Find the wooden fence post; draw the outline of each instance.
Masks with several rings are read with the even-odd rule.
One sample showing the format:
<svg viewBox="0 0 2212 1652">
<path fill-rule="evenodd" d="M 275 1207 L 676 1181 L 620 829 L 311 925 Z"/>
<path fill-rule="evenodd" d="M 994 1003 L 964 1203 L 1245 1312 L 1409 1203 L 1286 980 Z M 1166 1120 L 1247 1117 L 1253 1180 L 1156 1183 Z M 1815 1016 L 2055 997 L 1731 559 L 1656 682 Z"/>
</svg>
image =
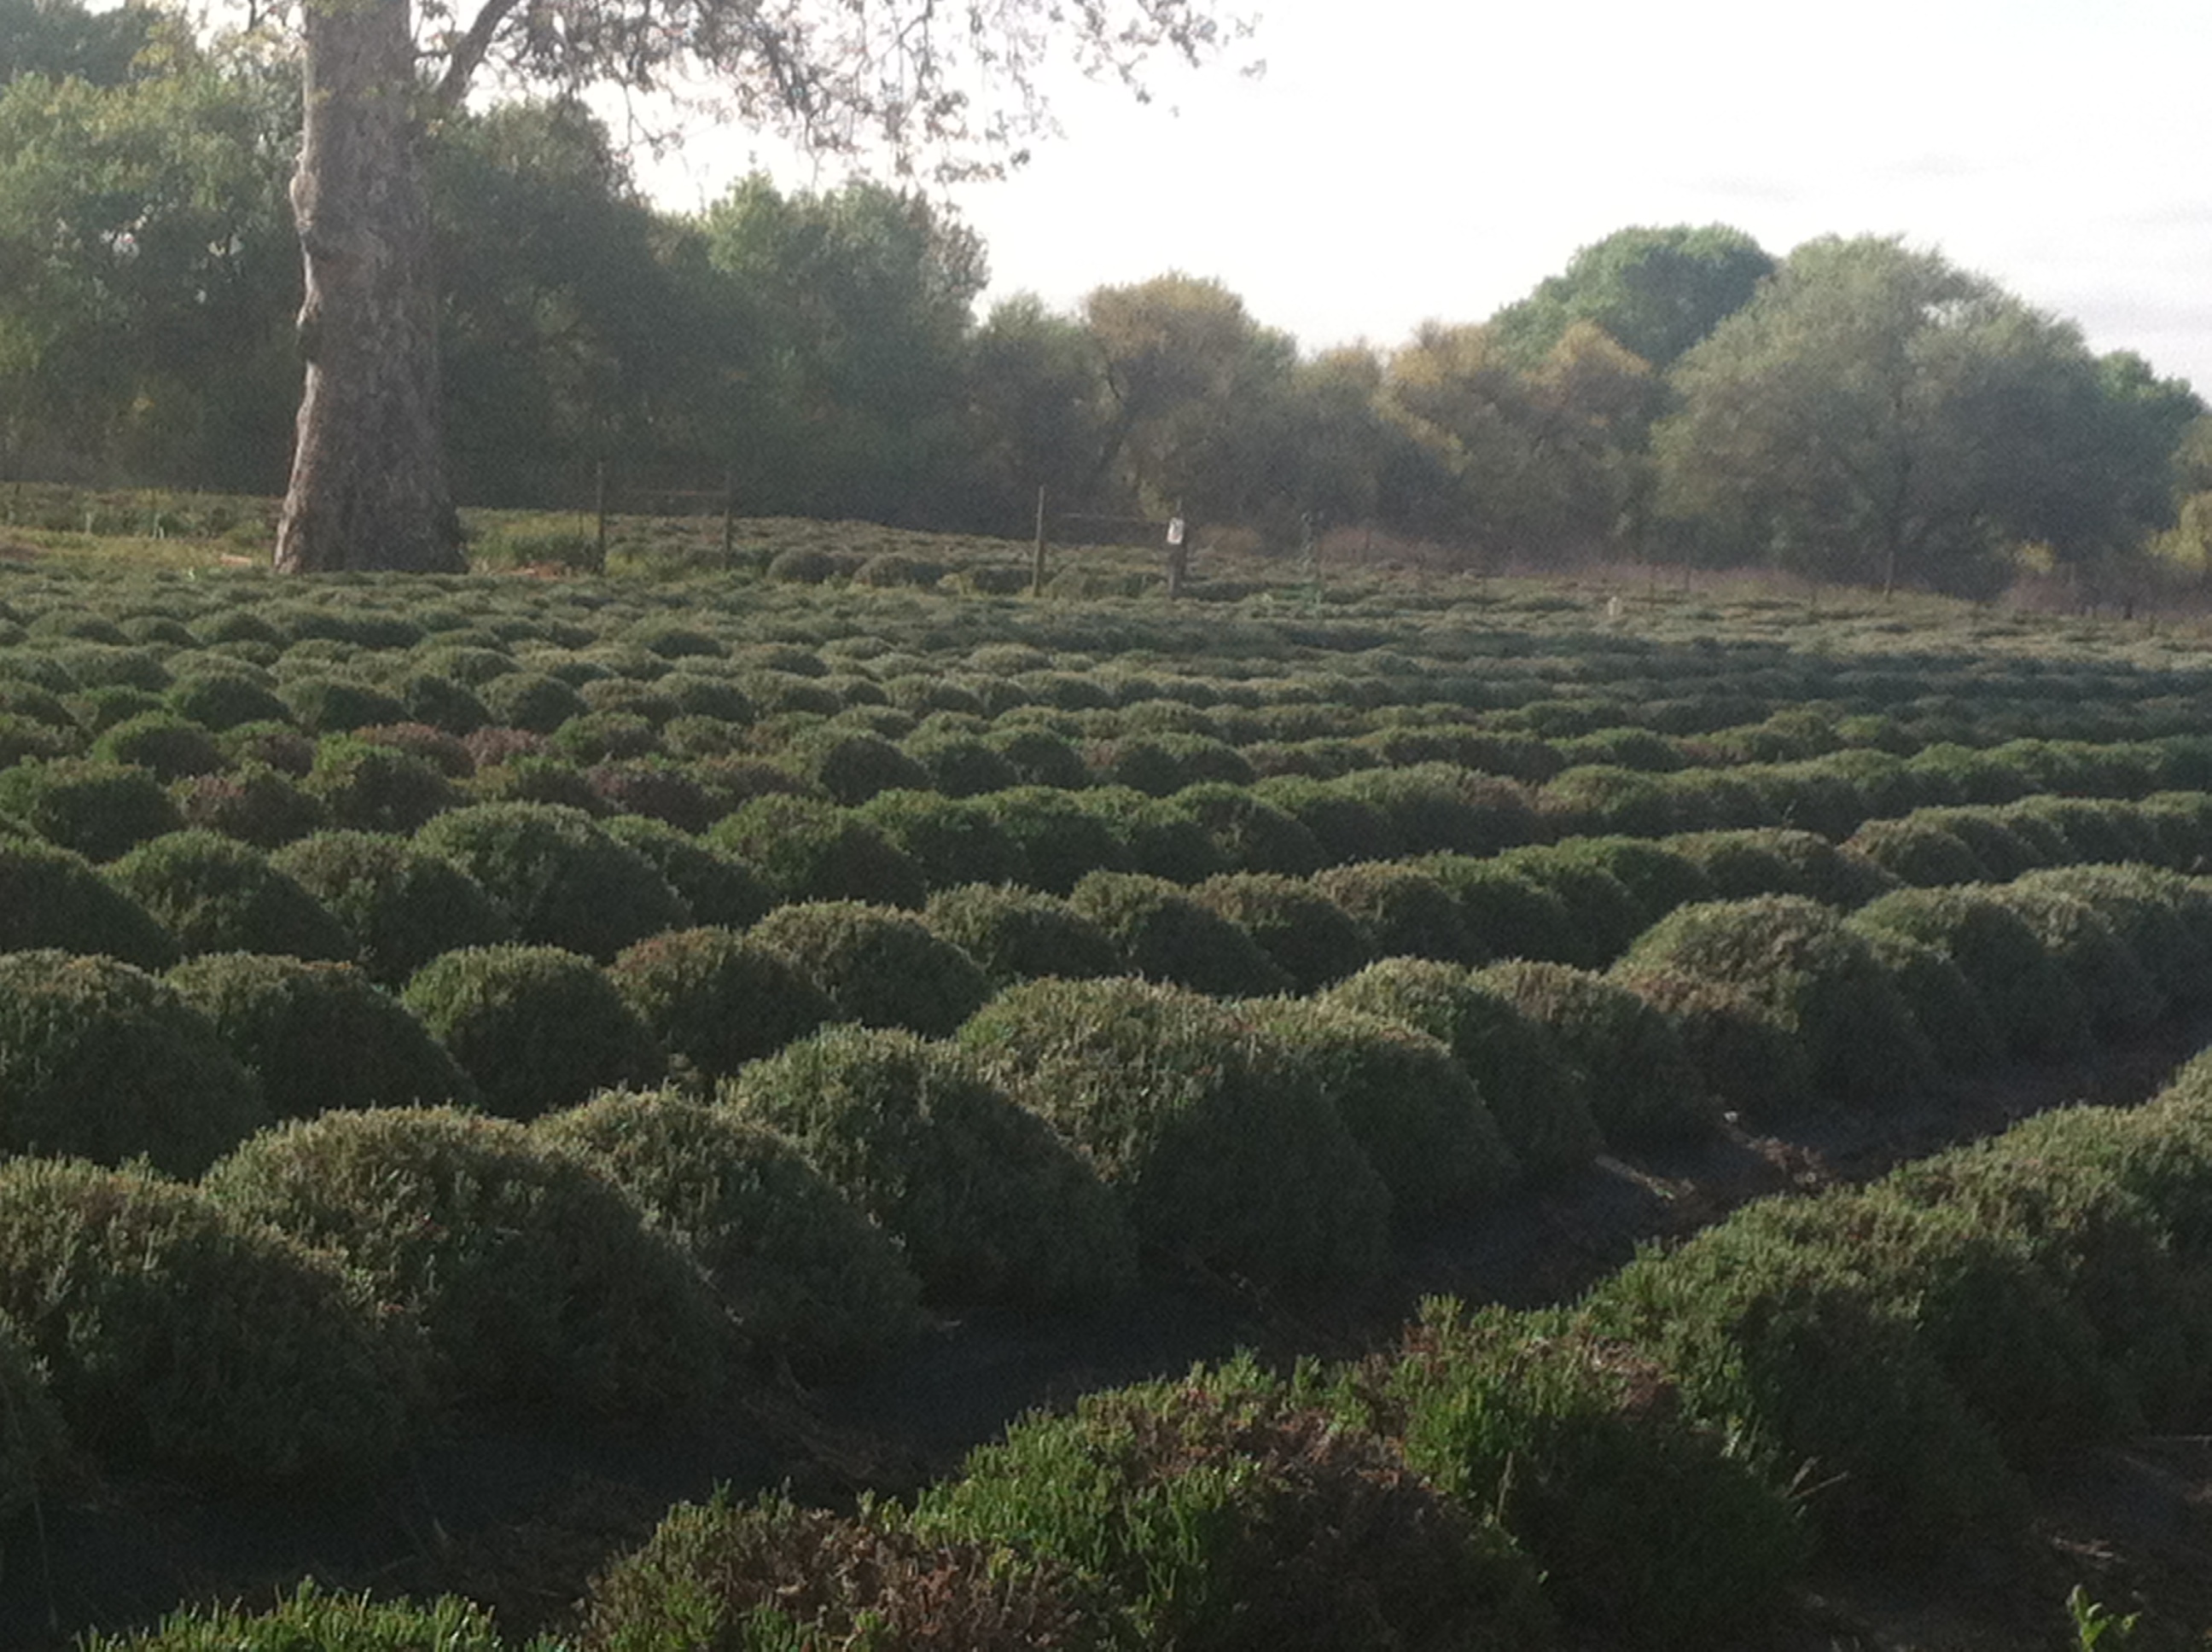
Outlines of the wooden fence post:
<svg viewBox="0 0 2212 1652">
<path fill-rule="evenodd" d="M 1042 484 L 1038 487 L 1036 509 L 1031 588 L 1033 596 L 1042 596 L 1047 577 L 1047 488 Z"/>
</svg>

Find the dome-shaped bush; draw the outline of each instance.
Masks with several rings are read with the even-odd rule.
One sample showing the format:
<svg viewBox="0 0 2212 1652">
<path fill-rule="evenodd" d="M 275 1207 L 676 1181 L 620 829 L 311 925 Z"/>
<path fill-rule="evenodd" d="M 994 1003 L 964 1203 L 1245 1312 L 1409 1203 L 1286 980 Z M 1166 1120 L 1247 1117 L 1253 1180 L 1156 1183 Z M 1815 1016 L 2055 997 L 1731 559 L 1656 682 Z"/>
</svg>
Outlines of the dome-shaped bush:
<svg viewBox="0 0 2212 1652">
<path fill-rule="evenodd" d="M 1961 836 L 1926 816 L 1869 821 L 1858 828 L 1846 846 L 1868 857 L 1908 887 L 1937 887 L 1986 881 L 1991 874 Z"/>
<path fill-rule="evenodd" d="M 773 1054 L 840 1016 L 839 1007 L 799 965 L 771 947 L 727 928 L 705 927 L 666 932 L 638 943 L 619 955 L 607 971 L 616 989 L 671 1055 L 708 1078 L 733 1075 L 746 1063 Z"/>
<path fill-rule="evenodd" d="M 1330 868 L 1315 877 L 1315 887 L 1360 923 L 1366 932 L 1372 955 L 1376 958 L 1417 957 L 1465 964 L 1482 963 L 1489 957 L 1471 935 L 1449 886 L 1413 865 L 1374 861 Z"/>
<path fill-rule="evenodd" d="M 1385 1245 L 1389 1194 L 1325 1093 L 1249 1012 L 1188 991 L 1126 979 L 1091 981 L 1035 981 L 1003 993 L 963 1028 L 960 1042 L 1018 1099 L 1082 1149 L 1127 1210 L 1141 1243 L 1163 1257 L 1187 1257 L 1295 1285 L 1366 1275 L 1380 1265 Z"/>
<path fill-rule="evenodd" d="M 1255 795 L 1295 818 L 1312 834 L 1329 865 L 1392 859 L 1406 853 L 1406 846 L 1384 811 L 1371 804 L 1346 794 L 1331 781 L 1301 773 L 1276 774 L 1257 783 Z"/>
<path fill-rule="evenodd" d="M 996 1301 L 1040 1306 L 1085 1305 L 1116 1294 L 1134 1279 L 1134 1241 L 1121 1212 L 1087 1163 L 1042 1120 L 1017 1105 L 953 1045 L 927 1042 L 907 1033 L 835 1027 L 746 1069 L 730 1095 L 738 1111 L 788 1136 L 833 1186 L 896 1239 L 932 1300 L 966 1306 Z"/>
<path fill-rule="evenodd" d="M 441 671 L 412 671 L 398 675 L 389 685 L 410 720 L 458 737 L 472 732 L 492 721 L 489 710 L 467 683 Z"/>
<path fill-rule="evenodd" d="M 1214 841 L 1229 870 L 1306 876 L 1320 870 L 1329 859 L 1313 835 L 1296 817 L 1271 805 L 1247 787 L 1216 781 L 1187 787 L 1165 799 L 1167 808 L 1197 823 Z"/>
<path fill-rule="evenodd" d="M 1042 726 L 994 727 L 986 737 L 987 743 L 1012 767 L 1021 787 L 1039 787 L 1063 791 L 1081 789 L 1091 784 L 1091 776 L 1078 749 L 1060 735 Z"/>
<path fill-rule="evenodd" d="M 1087 875 L 1075 888 L 1070 904 L 1110 937 L 1134 975 L 1223 997 L 1256 997 L 1292 990 L 1292 976 L 1275 963 L 1245 930 L 1165 879 L 1134 873 L 1101 872 Z"/>
<path fill-rule="evenodd" d="M 448 1054 L 407 1011 L 350 964 L 307 962 L 285 956 L 222 953 L 193 958 L 168 973 L 167 982 L 183 999 L 208 1017 L 226 1048 L 256 1078 L 269 1110 L 278 1118 L 306 1117 L 326 1109 L 473 1101 L 474 1087 Z"/>
<path fill-rule="evenodd" d="M 1014 767 L 981 735 L 930 731 L 926 727 L 903 742 L 903 749 L 927 774 L 929 788 L 946 797 L 968 799 L 1018 786 L 1022 779 Z"/>
<path fill-rule="evenodd" d="M 1106 818 L 1085 807 L 1081 799 L 1065 791 L 1038 786 L 1024 786 L 990 794 L 975 801 L 1020 849 L 1022 870 L 1019 883 L 1054 895 L 1067 896 L 1083 877 L 1097 870 L 1127 870 L 1131 864 L 1127 843 Z"/>
<path fill-rule="evenodd" d="M 1466 1071 L 1441 1041 L 1399 1022 L 1327 1003 L 1267 999 L 1246 1006 L 1327 1095 L 1390 1194 L 1392 1218 L 1401 1230 L 1413 1233 L 1448 1218 L 1478 1211 L 1519 1180 L 1520 1163 Z"/>
<path fill-rule="evenodd" d="M 879 793 L 858 810 L 859 817 L 874 828 L 915 863 L 931 890 L 971 884 L 1000 884 L 1017 880 L 1024 866 L 1020 850 L 992 815 L 972 801 L 944 797 L 930 792 L 901 790 Z"/>
<path fill-rule="evenodd" d="M 1551 1035 L 1502 994 L 1479 983 L 1472 970 L 1428 960 L 1394 959 L 1373 964 L 1318 997 L 1316 1004 L 1365 1012 L 1409 1026 L 1441 1041 L 1468 1074 L 1508 1143 L 1531 1176 L 1547 1176 L 1583 1166 L 1601 1149 L 1604 1140 L 1591 1112 L 1584 1078 L 1563 1055 Z"/>
<path fill-rule="evenodd" d="M 720 1497 L 708 1504 L 677 1504 L 642 1548 L 618 1561 L 592 1586 L 577 1652 L 648 1652 L 656 1648 L 698 1648 L 702 1652 L 742 1652 L 748 1648 L 959 1648 L 963 1652 L 1103 1651 L 1109 1643 L 1094 1602 L 1065 1568 L 1015 1557 L 1006 1544 L 916 1535 L 890 1505 L 873 1503 L 854 1516 L 803 1508 L 776 1497 L 742 1506 Z"/>
<path fill-rule="evenodd" d="M 30 1351 L 4 1318 L 0 1316 L 0 1522 L 11 1521 L 21 1509 L 37 1501 L 42 1485 L 61 1450 L 65 1430 L 44 1377 Z"/>
<path fill-rule="evenodd" d="M 503 1652 L 506 1644 L 489 1611 L 471 1602 L 445 1595 L 429 1605 L 327 1594 L 310 1579 L 301 1583 L 291 1596 L 264 1612 L 252 1613 L 241 1607 L 179 1610 L 155 1629 L 118 1637 L 94 1637 L 86 1642 L 86 1652 Z"/>
<path fill-rule="evenodd" d="M 1992 1016 L 2006 1049 L 2021 1055 L 2061 1055 L 2080 1051 L 2087 1042 L 2089 1024 L 2079 990 L 2027 923 L 1985 886 L 1899 890 L 1852 915 L 1853 929 L 1887 928 L 1932 946 L 1959 966 Z"/>
<path fill-rule="evenodd" d="M 651 1227 L 679 1244 L 703 1272 L 756 1357 L 810 1377 L 846 1376 L 883 1358 L 921 1330 L 920 1284 L 894 1242 L 836 1189 L 788 1139 L 733 1111 L 664 1092 L 615 1092 L 538 1120 L 530 1127 L 534 1137 L 581 1157 L 630 1194 Z"/>
<path fill-rule="evenodd" d="M 801 737 L 788 750 L 788 759 L 798 771 L 816 783 L 835 801 L 851 807 L 889 791 L 927 791 L 931 784 L 928 770 L 891 743 L 878 735 L 831 725 L 824 726 Z"/>
<path fill-rule="evenodd" d="M 243 665 L 227 671 L 180 670 L 163 698 L 169 709 L 205 729 L 222 731 L 252 722 L 281 722 L 289 720 L 290 714 L 283 701 L 264 684 L 265 676 Z"/>
<path fill-rule="evenodd" d="M 1562 960 L 1585 950 L 1565 901 L 1542 883 L 1494 857 L 1481 859 L 1459 854 L 1437 854 L 1413 862 L 1413 866 L 1444 886 L 1454 898 L 1474 946 L 1483 957 Z"/>
<path fill-rule="evenodd" d="M 340 1258 L 370 1280 L 380 1301 L 406 1309 L 423 1329 L 441 1392 L 464 1402 L 495 1405 L 526 1400 L 570 1412 L 623 1416 L 690 1404 L 714 1390 L 727 1328 L 699 1272 L 672 1241 L 648 1230 L 636 1205 L 580 1159 L 536 1141 L 519 1124 L 441 1108 L 328 1113 L 262 1133 L 214 1169 L 204 1183 L 220 1202 Z"/>
<path fill-rule="evenodd" d="M 108 1170 L 76 1160 L 25 1158 L 0 1164 L 0 1320 L 15 1327 L 44 1368 L 49 1392 L 78 1446 L 103 1459 L 161 1467 L 218 1487 L 274 1480 L 318 1480 L 377 1466 L 400 1442 L 410 1380 L 403 1343 L 379 1327 L 373 1301 L 334 1261 L 185 1186 L 137 1169 Z"/>
<path fill-rule="evenodd" d="M 1686 1053 L 1706 1087 L 1726 1112 L 1749 1119 L 1777 1122 L 1803 1118 L 1817 1106 L 1813 1073 L 1806 1048 L 1778 1013 L 1744 988 L 1691 971 L 1624 962 L 1607 974 L 1668 1016 Z"/>
<path fill-rule="evenodd" d="M 2089 902 L 2109 922 L 2170 997 L 2182 1003 L 2200 1002 L 2212 989 L 2212 908 L 2180 874 L 2139 865 L 2051 867 L 2027 873 L 2014 886 L 2023 890 L 2055 890 Z"/>
<path fill-rule="evenodd" d="M 1601 969 L 1625 952 L 1650 922 L 1642 906 L 1622 882 L 1605 866 L 1590 859 L 1561 852 L 1558 847 L 1541 844 L 1507 851 L 1494 859 L 1494 865 L 1528 878 L 1558 900 L 1565 912 L 1566 927 L 1561 937 L 1562 949 L 1552 961 Z"/>
<path fill-rule="evenodd" d="M 111 883 L 167 928 L 185 956 L 222 951 L 283 953 L 305 958 L 345 960 L 355 955 L 351 935 L 306 889 L 273 865 L 264 851 L 208 830 L 186 830 L 156 838 L 131 851 L 106 869 Z"/>
<path fill-rule="evenodd" d="M 1632 973 L 1652 969 L 1684 970 L 1724 983 L 1747 994 L 1800 1041 L 1819 1093 L 1832 1102 L 1879 1109 L 1892 1108 L 1923 1090 L 1932 1071 L 1933 1057 L 1889 976 L 1860 937 L 1828 908 L 1802 896 L 1767 896 L 1748 900 L 1694 903 L 1679 909 L 1644 933 L 1623 965 Z"/>
<path fill-rule="evenodd" d="M 991 986 L 974 961 L 908 913 L 856 902 L 805 902 L 778 908 L 748 931 L 748 940 L 788 958 L 831 999 L 840 1017 L 880 1028 L 902 1028 L 930 1036 L 947 1036 L 990 996 Z"/>
<path fill-rule="evenodd" d="M 434 958 L 409 981 L 401 1000 L 477 1084 L 483 1105 L 494 1113 L 520 1120 L 581 1102 L 599 1089 L 654 1083 L 662 1074 L 665 1057 L 653 1035 L 600 969 L 582 956 L 550 946 L 501 945 L 458 949 Z"/>
<path fill-rule="evenodd" d="M 249 759 L 228 772 L 190 777 L 173 784 L 169 793 L 185 828 L 212 830 L 264 850 L 273 850 L 327 826 L 330 818 L 322 804 L 302 790 L 294 777 L 267 764 Z"/>
<path fill-rule="evenodd" d="M 1562 1052 L 1583 1074 L 1590 1111 L 1607 1141 L 1616 1145 L 1640 1145 L 1711 1133 L 1721 1111 L 1667 1015 L 1631 989 L 1599 975 L 1564 964 L 1516 960 L 1485 968 L 1474 977 L 1480 985 L 1498 992 L 1549 1032 Z"/>
<path fill-rule="evenodd" d="M 276 691 L 298 726 L 313 735 L 347 732 L 367 726 L 404 721 L 408 712 L 398 699 L 370 683 L 344 677 L 309 675 L 289 677 Z M 291 669 L 291 655 L 289 652 L 284 671 Z"/>
<path fill-rule="evenodd" d="M 328 736 L 319 743 L 313 767 L 302 783 L 302 789 L 321 804 L 337 828 L 404 835 L 414 832 L 439 814 L 459 805 L 463 795 L 453 780 L 424 755 L 357 736 Z"/>
<path fill-rule="evenodd" d="M 694 776 L 670 760 L 656 756 L 635 760 L 599 763 L 585 772 L 585 782 L 594 796 L 615 817 L 638 817 L 669 823 L 688 832 L 704 830 L 726 811 Z"/>
<path fill-rule="evenodd" d="M 1431 1652 L 1505 1652 L 1550 1643 L 1551 1622 L 1531 1564 L 1492 1521 L 1449 1503 L 1380 1435 L 1296 1399 L 1285 1386 L 1243 1362 L 1170 1381 L 1089 1395 L 1067 1417 L 1032 1416 L 969 1457 L 960 1475 L 923 1494 L 915 1520 L 924 1533 L 1008 1545 L 1098 1578 L 1120 1602 L 1118 1643 L 1254 1652 L 1288 1647 L 1394 1647 Z"/>
<path fill-rule="evenodd" d="M 708 834 L 708 843 L 741 857 L 786 901 L 855 901 L 918 909 L 927 899 L 927 884 L 917 864 L 863 817 L 818 799 L 781 794 L 752 798 L 718 823 Z"/>
<path fill-rule="evenodd" d="M 550 735 L 571 718 L 586 714 L 589 708 L 575 689 L 556 677 L 535 671 L 514 671 L 494 677 L 477 686 L 477 695 L 495 724 Z"/>
<path fill-rule="evenodd" d="M 521 941 L 568 949 L 604 961 L 639 938 L 690 923 L 690 914 L 669 884 L 644 857 L 608 835 L 586 814 L 558 805 L 524 803 L 486 803 L 453 811 L 432 820 L 414 839 L 421 847 L 453 863 L 482 886 Z"/>
<path fill-rule="evenodd" d="M 152 774 L 136 767 L 65 757 L 50 761 L 24 761 L 0 772 L 0 816 L 35 836 L 99 862 L 112 860 L 141 842 L 178 830 L 183 823 L 168 795 Z"/>
<path fill-rule="evenodd" d="M 207 1020 L 165 985 L 136 968 L 107 957 L 43 951 L 0 954 L 0 1152 L 78 1157 L 112 1164 L 142 1157 L 162 1170 L 193 1175 L 269 1119 L 253 1078 L 228 1053 Z"/>
<path fill-rule="evenodd" d="M 2169 1004 L 2166 993 L 2096 905 L 2066 890 L 2049 884 L 1999 886 L 1992 891 L 2002 903 L 2019 914 L 2077 989 L 2094 1031 L 2105 1039 L 2118 1039 L 2142 1030 L 2162 1015 Z"/>
<path fill-rule="evenodd" d="M 1128 966 L 1117 944 L 1105 931 L 1061 898 L 1004 884 L 963 886 L 934 894 L 921 919 L 931 932 L 961 949 L 976 963 L 994 990 L 1038 977 L 1089 979 L 1125 973 Z"/>
<path fill-rule="evenodd" d="M 1981 995 L 1947 952 L 1897 930 L 1869 926 L 1859 929 L 1875 958 L 1890 976 L 1941 1067 L 1966 1075 L 1980 1072 L 2003 1058 L 2004 1046 L 1996 1024 Z"/>
<path fill-rule="evenodd" d="M 606 834 L 645 858 L 683 900 L 698 924 L 743 928 L 763 916 L 777 902 L 775 894 L 750 865 L 734 855 L 715 849 L 665 821 L 635 815 L 618 815 L 602 823 Z"/>
<path fill-rule="evenodd" d="M 1715 897 L 1716 891 L 1698 863 L 1666 844 L 1630 836 L 1577 837 L 1540 848 L 1517 852 L 1524 856 L 1541 856 L 1546 864 L 1593 867 L 1605 872 L 1628 892 L 1638 914 L 1637 928 L 1624 939 L 1613 956 L 1626 951 L 1638 932 L 1680 905 Z"/>
<path fill-rule="evenodd" d="M 434 957 L 456 948 L 499 944 L 511 938 L 513 927 L 476 880 L 448 861 L 399 839 L 360 832 L 318 833 L 275 853 L 269 864 L 304 887 L 346 930 L 365 970 L 381 985 L 398 986 Z"/>
<path fill-rule="evenodd" d="M 225 756 L 206 729 L 171 710 L 146 712 L 109 727 L 94 740 L 88 754 L 94 760 L 143 768 L 165 783 L 188 775 L 209 774 L 225 767 Z"/>
<path fill-rule="evenodd" d="M 1374 957 L 1365 932 L 1350 914 L 1307 881 L 1275 873 L 1234 873 L 1210 879 L 1192 892 L 1200 904 L 1243 929 L 1302 993 L 1317 991 L 1364 967 Z"/>
<path fill-rule="evenodd" d="M 1443 764 L 1425 763 L 1409 768 L 1366 769 L 1346 774 L 1334 784 L 1343 794 L 1381 811 L 1409 853 L 1441 852 L 1484 856 L 1539 836 L 1539 819 L 1524 788 L 1516 782 Z"/>
<path fill-rule="evenodd" d="M 81 856 L 31 840 L 0 840 L 0 952 L 49 948 L 77 954 L 101 953 L 151 970 L 165 967 L 178 956 L 174 940 L 143 908 L 106 882 Z"/>
</svg>

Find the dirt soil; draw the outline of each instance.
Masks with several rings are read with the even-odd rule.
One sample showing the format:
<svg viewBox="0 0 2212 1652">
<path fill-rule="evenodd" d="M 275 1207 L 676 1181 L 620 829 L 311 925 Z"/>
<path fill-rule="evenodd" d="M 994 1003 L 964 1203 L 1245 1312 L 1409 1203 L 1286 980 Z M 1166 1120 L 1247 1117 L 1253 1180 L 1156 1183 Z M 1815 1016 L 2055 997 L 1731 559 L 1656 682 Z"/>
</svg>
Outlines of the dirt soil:
<svg viewBox="0 0 2212 1652">
<path fill-rule="evenodd" d="M 1285 1362 L 1299 1352 L 1344 1357 L 1386 1345 L 1431 1293 L 1528 1306 L 1568 1298 L 1629 1258 L 1639 1243 L 1686 1235 L 1753 1198 L 1848 1183 L 2055 1105 L 2142 1101 L 2212 1036 L 2212 1021 L 2173 1023 L 2080 1065 L 2011 1070 L 1966 1085 L 1939 1108 L 1883 1121 L 1838 1118 L 1781 1139 L 1732 1127 L 1715 1141 L 1627 1161 L 1609 1159 L 1409 1252 L 1392 1278 L 1355 1296 L 1304 1298 L 1194 1272 L 1080 1319 L 980 1316 L 938 1326 L 897 1364 L 866 1382 L 811 1391 L 768 1381 L 712 1417 L 629 1437 L 523 1413 L 470 1418 L 416 1449 L 378 1483 L 289 1498 L 211 1497 L 159 1481 L 81 1474 L 0 1536 L 0 1649 L 59 1652 L 86 1630 L 145 1625 L 182 1602 L 264 1599 L 310 1573 L 333 1586 L 422 1595 L 454 1590 L 493 1605 L 510 1637 L 560 1624 L 596 1569 L 648 1533 L 673 1501 L 787 1485 L 799 1497 L 834 1503 L 866 1488 L 895 1494 L 955 1470 L 963 1455 L 1028 1410 L 1065 1406 L 1091 1389 L 1172 1374 L 1245 1347 Z M 2132 1652 L 2212 1645 L 2212 1437 L 2145 1439 L 2046 1466 L 2035 1480 L 2033 1528 L 1924 1576 L 1820 1576 L 1747 1644 L 1779 1652 L 2011 1652 L 2079 1646 L 2064 1601 L 2075 1584 L 2106 1612 L 2142 1614 Z"/>
</svg>

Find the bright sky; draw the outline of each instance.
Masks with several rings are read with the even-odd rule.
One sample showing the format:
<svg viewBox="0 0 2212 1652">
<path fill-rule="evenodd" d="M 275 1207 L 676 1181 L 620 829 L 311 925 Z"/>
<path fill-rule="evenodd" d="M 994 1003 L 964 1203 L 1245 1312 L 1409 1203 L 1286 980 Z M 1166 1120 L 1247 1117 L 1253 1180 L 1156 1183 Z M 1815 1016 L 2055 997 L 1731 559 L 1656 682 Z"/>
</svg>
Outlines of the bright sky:
<svg viewBox="0 0 2212 1652">
<path fill-rule="evenodd" d="M 1267 61 L 1264 77 L 1157 70 L 1149 107 L 1115 88 L 1078 82 L 1055 97 L 1063 131 L 1012 181 L 962 190 L 956 202 L 988 246 L 994 298 L 1025 288 L 1067 310 L 1090 288 L 1179 270 L 1221 280 L 1261 322 L 1291 331 L 1309 350 L 1360 337 L 1395 345 L 1425 319 L 1478 321 L 1564 267 L 1577 247 L 1630 224 L 1728 222 L 1778 254 L 1819 234 L 1900 234 L 2081 325 L 2097 349 L 2131 348 L 2212 398 L 2212 126 L 2204 87 L 2212 57 L 2212 7 L 2203 0 L 1863 0 L 1850 7 L 1776 6 L 1771 0 L 1583 0 L 1571 6 L 1480 0 L 1251 0 L 1264 8 L 1251 52 Z M 747 168 L 755 148 L 742 133 L 695 138 L 682 158 L 641 172 L 665 206 L 695 208 Z"/>
</svg>

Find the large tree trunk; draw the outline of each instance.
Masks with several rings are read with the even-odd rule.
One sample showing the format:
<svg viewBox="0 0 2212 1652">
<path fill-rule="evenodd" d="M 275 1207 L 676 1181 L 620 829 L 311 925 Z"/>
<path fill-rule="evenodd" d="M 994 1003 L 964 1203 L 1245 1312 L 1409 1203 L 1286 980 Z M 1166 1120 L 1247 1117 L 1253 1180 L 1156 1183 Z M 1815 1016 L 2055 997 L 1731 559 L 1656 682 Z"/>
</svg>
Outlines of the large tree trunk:
<svg viewBox="0 0 2212 1652">
<path fill-rule="evenodd" d="M 298 325 L 307 369 L 293 469 L 275 551 L 278 570 L 301 572 L 371 568 L 458 572 L 463 566 L 459 525 L 444 471 L 432 264 L 427 199 L 415 139 L 416 73 L 406 0 L 306 0 L 304 142 L 291 192 L 305 258 L 306 295 Z"/>
</svg>

